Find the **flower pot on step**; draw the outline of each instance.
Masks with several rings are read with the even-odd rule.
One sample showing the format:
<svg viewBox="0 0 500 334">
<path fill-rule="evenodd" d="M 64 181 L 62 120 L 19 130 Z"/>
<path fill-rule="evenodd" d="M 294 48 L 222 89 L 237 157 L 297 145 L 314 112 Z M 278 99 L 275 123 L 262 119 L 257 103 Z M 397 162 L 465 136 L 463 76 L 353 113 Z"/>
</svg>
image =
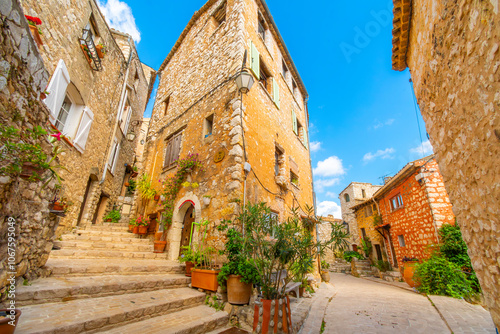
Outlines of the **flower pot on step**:
<svg viewBox="0 0 500 334">
<path fill-rule="evenodd" d="M 97 53 L 100 59 L 101 57 L 101 59 L 104 58 L 104 51 L 103 53 L 104 46 L 100 45 L 97 45 L 96 48 Z"/>
<path fill-rule="evenodd" d="M 37 26 L 29 25 L 30 30 L 34 40 L 39 48 L 40 48 L 41 45 L 43 45 L 43 43 L 39 33 L 38 28 Z"/>
<path fill-rule="evenodd" d="M 64 207 L 61 203 L 57 202 L 54 202 L 52 206 L 52 210 L 57 211 L 64 211 Z"/>
<path fill-rule="evenodd" d="M 139 226 L 138 229 L 138 234 L 147 234 L 148 230 L 148 226 Z"/>
<path fill-rule="evenodd" d="M 252 283 L 244 283 L 241 281 L 242 275 L 229 275 L 227 282 L 227 289 L 228 303 L 236 305 L 244 305 L 249 303 L 252 292 Z"/>
<path fill-rule="evenodd" d="M 406 283 L 412 288 L 417 286 L 416 282 L 413 279 L 415 269 L 415 265 L 419 263 L 416 261 L 412 261 L 410 262 L 406 262 L 404 265 L 403 277 Z"/>
<path fill-rule="evenodd" d="M 185 264 L 186 265 L 185 269 L 186 271 L 185 276 L 190 277 L 191 277 L 191 271 L 193 267 L 194 269 L 195 263 L 187 261 Z"/>
<path fill-rule="evenodd" d="M 134 234 L 139 234 L 139 226 L 134 226 L 133 231 Z"/>
<path fill-rule="evenodd" d="M 280 333 L 292 333 L 292 326 L 290 305 L 290 301 L 288 295 L 285 298 L 273 300 L 266 300 L 262 299 L 255 302 L 254 310 L 253 333 L 263 334 Z M 272 309 L 275 312 L 271 312 Z"/>
<path fill-rule="evenodd" d="M 18 309 L 11 310 L 5 309 L 0 309 L 0 333 L 3 334 L 12 334 L 14 333 L 17 326 L 18 320 L 22 312 Z M 14 326 L 11 325 L 12 321 L 14 321 Z"/>
<path fill-rule="evenodd" d="M 129 224 L 128 228 L 128 232 L 131 233 L 133 233 L 134 227 L 134 225 L 130 224 Z"/>
<path fill-rule="evenodd" d="M 194 269 L 191 269 L 191 280 L 192 287 L 211 291 L 216 292 L 219 285 L 218 286 L 217 276 L 220 271 L 221 270 Z"/>
<path fill-rule="evenodd" d="M 154 253 L 163 253 L 166 247 L 166 245 L 167 241 L 154 241 Z"/>
</svg>

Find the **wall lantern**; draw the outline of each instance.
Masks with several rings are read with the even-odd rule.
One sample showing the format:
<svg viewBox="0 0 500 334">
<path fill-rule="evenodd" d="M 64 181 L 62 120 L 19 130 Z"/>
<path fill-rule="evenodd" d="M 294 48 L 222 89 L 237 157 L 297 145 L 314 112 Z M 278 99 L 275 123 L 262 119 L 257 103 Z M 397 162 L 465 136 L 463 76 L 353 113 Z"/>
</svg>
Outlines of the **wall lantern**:
<svg viewBox="0 0 500 334">
<path fill-rule="evenodd" d="M 246 94 L 251 88 L 254 83 L 254 79 L 252 75 L 246 71 L 241 71 L 237 76 L 235 79 L 237 85 L 241 93 L 245 93 Z"/>
<path fill-rule="evenodd" d="M 127 140 L 132 141 L 135 139 L 135 135 L 136 136 L 134 132 L 129 132 L 126 136 Z"/>
</svg>

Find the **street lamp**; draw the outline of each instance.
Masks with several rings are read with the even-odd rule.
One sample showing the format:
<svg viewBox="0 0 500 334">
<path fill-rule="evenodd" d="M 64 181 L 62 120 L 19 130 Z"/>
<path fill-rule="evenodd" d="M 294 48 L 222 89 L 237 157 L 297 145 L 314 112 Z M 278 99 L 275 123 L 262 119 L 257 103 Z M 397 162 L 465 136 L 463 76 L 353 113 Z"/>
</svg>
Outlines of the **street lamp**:
<svg viewBox="0 0 500 334">
<path fill-rule="evenodd" d="M 235 79 L 237 85 L 241 93 L 245 93 L 246 94 L 251 88 L 254 83 L 254 79 L 252 75 L 245 70 L 244 70 L 239 73 Z"/>
</svg>

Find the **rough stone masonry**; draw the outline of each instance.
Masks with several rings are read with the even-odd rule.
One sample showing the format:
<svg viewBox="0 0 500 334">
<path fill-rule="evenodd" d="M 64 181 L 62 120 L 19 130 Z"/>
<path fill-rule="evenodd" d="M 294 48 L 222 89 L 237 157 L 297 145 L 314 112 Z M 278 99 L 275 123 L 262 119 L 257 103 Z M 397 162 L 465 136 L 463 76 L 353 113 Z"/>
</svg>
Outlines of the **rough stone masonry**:
<svg viewBox="0 0 500 334">
<path fill-rule="evenodd" d="M 500 33 L 499 0 L 477 1 L 394 0 L 393 69 L 401 71 L 408 66 L 411 72 L 415 92 L 446 187 L 465 240 L 469 248 L 469 253 L 496 326 L 500 328 L 500 150 L 500 55 L 499 51 Z"/>
</svg>

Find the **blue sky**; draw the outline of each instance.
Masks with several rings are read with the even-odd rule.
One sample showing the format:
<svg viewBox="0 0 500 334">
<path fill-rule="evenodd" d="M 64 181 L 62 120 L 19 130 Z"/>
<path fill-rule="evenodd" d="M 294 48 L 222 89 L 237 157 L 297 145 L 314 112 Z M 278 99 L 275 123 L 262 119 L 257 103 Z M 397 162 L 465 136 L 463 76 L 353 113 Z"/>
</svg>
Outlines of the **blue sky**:
<svg viewBox="0 0 500 334">
<path fill-rule="evenodd" d="M 382 176 L 394 174 L 408 162 L 433 152 L 427 138 L 424 123 L 418 111 L 418 120 L 422 134 L 422 146 L 408 71 L 398 72 L 391 70 L 392 31 L 392 0 L 328 1 L 313 1 L 307 2 L 296 0 L 267 0 L 270 10 L 310 95 L 309 102 L 311 151 L 319 215 L 333 214 L 340 218 L 338 194 L 352 181 L 380 184 Z M 137 46 L 141 60 L 157 70 L 193 14 L 206 0 L 175 1 L 101 0 L 101 8 L 112 26 L 129 33 L 138 41 Z M 146 115 L 151 113 L 152 100 L 146 111 Z"/>
</svg>

